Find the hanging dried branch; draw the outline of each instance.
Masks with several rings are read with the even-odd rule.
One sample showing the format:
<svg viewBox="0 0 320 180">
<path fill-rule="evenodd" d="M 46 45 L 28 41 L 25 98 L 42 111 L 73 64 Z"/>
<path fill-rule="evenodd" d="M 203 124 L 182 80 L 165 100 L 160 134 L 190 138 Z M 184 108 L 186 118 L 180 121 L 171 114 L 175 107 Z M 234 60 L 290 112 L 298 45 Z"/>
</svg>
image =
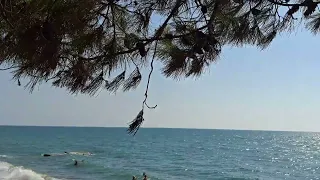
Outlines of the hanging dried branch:
<svg viewBox="0 0 320 180">
<path fill-rule="evenodd" d="M 146 96 L 145 97 L 142 103 L 142 109 L 137 116 L 130 124 L 128 130 L 129 134 L 131 134 L 135 135 L 139 129 L 142 124 L 144 120 L 143 114 L 144 108 L 145 106 L 150 109 L 153 109 L 157 107 L 157 105 L 153 106 L 152 107 L 147 104 L 148 95 L 150 80 L 151 80 L 151 76 L 153 72 L 154 67 L 153 66 L 154 60 L 156 56 L 157 44 L 158 43 L 156 40 L 156 44 L 155 47 L 154 52 L 151 63 L 150 64 L 151 70 L 150 70 L 147 82 L 147 84 L 144 96 Z"/>
<path fill-rule="evenodd" d="M 147 103 L 149 88 L 151 77 L 151 76 L 153 72 L 154 68 L 153 64 L 156 57 L 156 56 L 158 41 L 156 41 L 154 52 L 150 65 L 150 69 L 151 67 L 148 77 L 147 84 L 144 96 L 145 96 L 145 97 L 142 104 L 142 108 L 143 110 L 145 105 L 146 106 L 150 109 L 153 109 L 157 107 L 157 105 L 153 106 L 149 106 Z"/>
</svg>

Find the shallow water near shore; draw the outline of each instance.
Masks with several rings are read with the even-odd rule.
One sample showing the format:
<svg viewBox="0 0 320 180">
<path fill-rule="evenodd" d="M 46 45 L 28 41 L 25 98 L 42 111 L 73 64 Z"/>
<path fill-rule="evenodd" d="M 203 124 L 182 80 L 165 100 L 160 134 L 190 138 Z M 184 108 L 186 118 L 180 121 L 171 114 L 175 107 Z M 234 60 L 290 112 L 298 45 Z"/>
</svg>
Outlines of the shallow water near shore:
<svg viewBox="0 0 320 180">
<path fill-rule="evenodd" d="M 134 174 L 141 179 L 143 171 L 147 173 L 151 180 L 198 180 L 221 179 L 280 179 L 320 179 L 320 133 L 246 131 L 216 130 L 162 129 L 141 129 L 135 137 L 127 135 L 125 128 L 85 128 L 63 127 L 17 127 L 1 126 L 0 131 L 0 179 L 29 180 L 57 179 L 98 180 L 106 179 L 119 180 L 130 180 Z M 54 156 L 45 157 L 41 155 L 45 153 L 51 154 Z M 78 167 L 73 165 L 75 159 L 79 161 Z M 74 153 L 65 155 L 65 151 Z"/>
</svg>

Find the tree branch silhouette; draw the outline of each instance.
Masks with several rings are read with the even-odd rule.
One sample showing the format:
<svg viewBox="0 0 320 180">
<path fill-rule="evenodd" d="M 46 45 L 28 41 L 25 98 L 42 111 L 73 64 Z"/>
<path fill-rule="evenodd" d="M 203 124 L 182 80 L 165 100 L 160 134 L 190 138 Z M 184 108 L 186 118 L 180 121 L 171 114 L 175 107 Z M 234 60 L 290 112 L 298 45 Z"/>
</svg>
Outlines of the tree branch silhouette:
<svg viewBox="0 0 320 180">
<path fill-rule="evenodd" d="M 65 1 L 49 0 L 45 2 L 32 0 L 33 1 L 0 1 L 0 64 L 9 66 L 0 70 L 12 70 L 13 79 L 20 82 L 21 78 L 29 80 L 25 86 L 32 91 L 36 85 L 45 82 L 50 83 L 55 87 L 64 88 L 72 94 L 80 93 L 93 95 L 101 89 L 114 93 L 121 89 L 125 92 L 134 89 L 140 84 L 142 77 L 141 69 L 148 65 L 150 69 L 141 110 L 129 126 L 128 133 L 135 134 L 144 120 L 143 116 L 145 108 L 152 109 L 156 107 L 148 104 L 149 87 L 154 69 L 155 61 L 159 61 L 162 75 L 173 79 L 177 79 L 201 76 L 210 65 L 219 60 L 221 52 L 224 46 L 236 46 L 251 45 L 263 49 L 269 46 L 276 37 L 281 33 L 294 30 L 296 19 L 300 18 L 307 29 L 316 34 L 320 32 L 320 12 L 318 6 L 320 1 L 304 0 L 246 0 L 209 0 L 205 1 L 197 0 L 107 0 L 93 0 Z M 127 68 L 133 63 L 135 69 L 129 73 Z M 153 24 L 159 24 L 156 30 Z M 284 11 L 280 11 L 280 7 L 284 7 Z M 115 76 L 114 72 L 121 72 Z"/>
</svg>

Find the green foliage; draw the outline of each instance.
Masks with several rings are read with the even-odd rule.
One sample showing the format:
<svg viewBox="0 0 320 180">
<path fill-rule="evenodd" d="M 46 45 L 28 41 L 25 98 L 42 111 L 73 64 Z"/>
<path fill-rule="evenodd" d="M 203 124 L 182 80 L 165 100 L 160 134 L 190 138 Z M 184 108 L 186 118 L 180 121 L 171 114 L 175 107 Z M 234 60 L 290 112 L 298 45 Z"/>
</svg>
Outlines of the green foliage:
<svg viewBox="0 0 320 180">
<path fill-rule="evenodd" d="M 279 33 L 294 29 L 294 22 L 300 19 L 304 21 L 307 29 L 315 33 L 319 33 L 320 21 L 320 13 L 317 7 L 319 1 L 303 0 L 169 0 L 48 0 L 0 0 L 0 65 L 6 66 L 13 70 L 13 78 L 21 85 L 20 79 L 25 78 L 30 80 L 25 86 L 32 91 L 37 84 L 50 81 L 53 86 L 65 88 L 72 93 L 85 93 L 93 96 L 101 87 L 110 92 L 116 92 L 120 87 L 124 92 L 139 86 L 142 76 L 140 70 L 146 62 L 150 61 L 152 69 L 148 77 L 148 83 L 142 107 L 148 106 L 146 102 L 150 78 L 153 68 L 153 62 L 158 60 L 163 63 L 162 71 L 164 76 L 173 78 L 194 77 L 200 76 L 206 68 L 218 59 L 223 46 L 228 45 L 240 46 L 247 45 L 253 45 L 262 49 L 266 48 Z M 129 128 L 129 133 L 135 133 L 143 121 L 143 108 Z M 134 72 L 128 72 L 127 66 L 135 66 Z M 110 76 L 115 71 L 122 72 L 115 77 Z"/>
</svg>

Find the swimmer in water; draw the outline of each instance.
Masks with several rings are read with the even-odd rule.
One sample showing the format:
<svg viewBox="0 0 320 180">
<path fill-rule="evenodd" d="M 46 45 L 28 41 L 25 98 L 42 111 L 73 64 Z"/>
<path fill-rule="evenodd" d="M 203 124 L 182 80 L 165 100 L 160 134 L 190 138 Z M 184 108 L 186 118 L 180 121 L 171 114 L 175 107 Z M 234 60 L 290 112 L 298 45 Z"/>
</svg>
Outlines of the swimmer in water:
<svg viewBox="0 0 320 180">
<path fill-rule="evenodd" d="M 148 179 L 146 173 L 144 171 L 143 176 L 143 180 L 147 180 Z"/>
<path fill-rule="evenodd" d="M 76 159 L 74 165 L 77 166 L 78 165 L 78 161 Z"/>
<path fill-rule="evenodd" d="M 136 180 L 138 179 L 134 176 L 133 175 L 132 180 Z"/>
</svg>

